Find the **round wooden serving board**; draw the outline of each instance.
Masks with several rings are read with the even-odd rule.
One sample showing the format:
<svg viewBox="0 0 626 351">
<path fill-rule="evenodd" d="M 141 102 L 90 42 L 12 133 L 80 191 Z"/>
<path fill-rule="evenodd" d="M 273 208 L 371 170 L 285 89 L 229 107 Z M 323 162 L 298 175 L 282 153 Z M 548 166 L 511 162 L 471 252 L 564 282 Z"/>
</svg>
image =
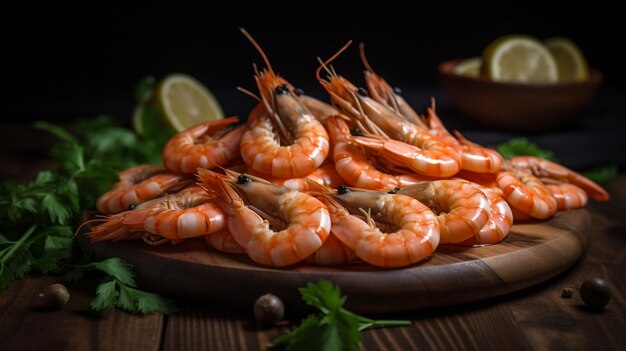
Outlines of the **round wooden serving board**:
<svg viewBox="0 0 626 351">
<path fill-rule="evenodd" d="M 92 244 L 82 234 L 80 243 L 84 251 L 92 249 L 96 259 L 120 257 L 133 265 L 138 275 L 140 288 L 179 297 L 250 308 L 258 296 L 270 292 L 280 297 L 288 308 L 302 308 L 303 304 L 298 289 L 310 282 L 326 279 L 338 284 L 348 297 L 347 307 L 359 313 L 372 313 L 393 312 L 457 304 L 505 294 L 528 287 L 551 278 L 574 264 L 587 247 L 587 230 L 591 215 L 585 210 L 563 211 L 548 221 L 515 225 L 506 240 L 502 244 L 480 247 L 440 246 L 430 260 L 410 267 L 398 269 L 383 269 L 363 264 L 328 267 L 297 265 L 285 268 L 268 268 L 256 264 L 245 255 L 232 255 L 221 253 L 211 248 L 202 240 L 190 240 L 178 245 L 149 246 L 142 241 L 123 241 Z"/>
</svg>

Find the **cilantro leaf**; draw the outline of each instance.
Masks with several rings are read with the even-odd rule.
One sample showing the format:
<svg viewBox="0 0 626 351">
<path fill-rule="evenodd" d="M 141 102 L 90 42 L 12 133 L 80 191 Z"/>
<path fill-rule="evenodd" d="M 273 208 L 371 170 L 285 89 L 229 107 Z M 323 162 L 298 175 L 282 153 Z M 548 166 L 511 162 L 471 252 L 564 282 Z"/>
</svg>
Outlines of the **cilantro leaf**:
<svg viewBox="0 0 626 351">
<path fill-rule="evenodd" d="M 125 285 L 136 287 L 136 284 L 134 278 L 135 274 L 132 270 L 132 265 L 118 258 L 110 258 L 105 260 L 97 262 L 92 263 L 93 267 L 96 269 L 106 273 Z"/>
<path fill-rule="evenodd" d="M 362 336 L 361 331 L 370 327 L 410 325 L 410 321 L 399 320 L 377 321 L 357 315 L 343 308 L 347 297 L 342 295 L 339 287 L 328 281 L 322 280 L 316 284 L 308 283 L 306 287 L 299 289 L 304 301 L 320 310 L 321 315 L 310 315 L 301 322 L 291 333 L 277 337 L 272 344 L 272 348 L 283 348 L 289 350 L 356 350 L 362 344 Z"/>
<path fill-rule="evenodd" d="M 54 135 L 61 140 L 68 143 L 77 144 L 78 142 L 77 138 L 58 125 L 43 121 L 39 121 L 34 123 L 35 128 L 47 131 Z"/>
<path fill-rule="evenodd" d="M 524 138 L 515 138 L 503 143 L 499 144 L 496 149 L 506 160 L 514 156 L 523 155 L 527 155 L 541 157 L 549 160 L 556 161 L 555 157 L 553 152 L 545 150 L 540 149 L 536 144 L 531 143 L 528 139 Z"/>
<path fill-rule="evenodd" d="M 140 102 L 148 100 L 152 96 L 153 90 L 156 84 L 156 79 L 153 75 L 149 75 L 144 77 L 139 81 L 135 87 L 134 92 L 134 96 L 136 101 Z"/>
<path fill-rule="evenodd" d="M 117 284 L 115 280 L 110 279 L 106 279 L 104 283 L 100 284 L 97 288 L 96 293 L 96 298 L 91 302 L 90 306 L 95 310 L 101 310 L 113 307 L 116 305 L 119 294 L 118 290 L 116 288 Z"/>
</svg>

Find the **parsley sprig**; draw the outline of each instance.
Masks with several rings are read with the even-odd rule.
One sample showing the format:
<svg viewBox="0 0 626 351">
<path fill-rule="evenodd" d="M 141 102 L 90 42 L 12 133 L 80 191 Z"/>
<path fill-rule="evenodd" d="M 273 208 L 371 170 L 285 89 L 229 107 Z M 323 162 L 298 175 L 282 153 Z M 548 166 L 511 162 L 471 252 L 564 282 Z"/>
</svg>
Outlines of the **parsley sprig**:
<svg viewBox="0 0 626 351">
<path fill-rule="evenodd" d="M 306 303 L 319 309 L 321 313 L 308 315 L 298 327 L 288 334 L 280 336 L 274 340 L 271 347 L 291 350 L 355 350 L 362 344 L 362 331 L 370 327 L 403 326 L 412 324 L 407 320 L 374 320 L 356 314 L 342 307 L 348 297 L 342 296 L 340 288 L 325 280 L 320 280 L 317 284 L 309 283 L 306 287 L 299 289 L 303 299 Z"/>
<path fill-rule="evenodd" d="M 157 295 L 136 289 L 132 267 L 120 259 L 114 259 L 97 262 L 83 262 L 78 266 L 80 255 L 74 237 L 74 230 L 81 221 L 81 210 L 93 208 L 97 197 L 109 189 L 117 179 L 117 172 L 133 165 L 141 163 L 160 163 L 160 149 L 173 132 L 165 130 L 151 134 L 149 138 L 140 138 L 132 130 L 122 127 L 109 117 L 100 116 L 76 122 L 73 132 L 48 122 L 37 122 L 34 127 L 50 132 L 61 141 L 50 149 L 50 155 L 59 165 L 55 171 L 41 171 L 32 182 L 20 183 L 8 181 L 0 184 L 0 292 L 4 291 L 14 280 L 22 278 L 27 272 L 38 271 L 44 274 L 62 274 L 71 269 L 69 277 L 79 278 L 85 270 L 99 270 L 107 275 L 97 290 L 97 296 L 91 306 L 96 310 L 116 306 L 131 312 L 146 313 L 157 311 L 168 313 L 175 309 L 170 302 Z"/>
</svg>

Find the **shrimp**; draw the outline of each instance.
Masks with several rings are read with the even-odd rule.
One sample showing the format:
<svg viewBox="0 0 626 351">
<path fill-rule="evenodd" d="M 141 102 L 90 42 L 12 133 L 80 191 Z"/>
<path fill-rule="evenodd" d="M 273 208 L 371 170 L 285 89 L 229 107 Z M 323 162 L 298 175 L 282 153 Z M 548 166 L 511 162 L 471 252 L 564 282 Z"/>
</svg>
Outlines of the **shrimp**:
<svg viewBox="0 0 626 351">
<path fill-rule="evenodd" d="M 239 156 L 239 146 L 241 138 L 245 130 L 245 126 L 234 127 L 234 123 L 238 121 L 237 117 L 230 118 L 202 123 L 192 127 L 173 136 L 166 144 L 163 149 L 162 156 L 164 164 L 168 169 L 179 172 L 190 173 L 194 173 L 198 167 L 211 168 L 217 165 L 223 165 Z"/>
<path fill-rule="evenodd" d="M 425 123 L 428 127 L 429 133 L 438 137 L 447 144 L 454 148 L 458 152 L 461 157 L 462 163 L 462 169 L 465 170 L 480 173 L 497 173 L 501 168 L 504 161 L 503 157 L 495 150 L 481 146 L 468 140 L 458 131 L 455 132 L 456 138 L 449 133 L 435 112 L 435 103 L 433 98 L 431 107 L 427 109 L 427 115 L 424 117 Z"/>
<path fill-rule="evenodd" d="M 227 253 L 240 254 L 246 254 L 245 249 L 239 245 L 232 235 L 227 229 L 223 231 L 204 236 L 205 241 L 214 248 L 219 251 Z"/>
<path fill-rule="evenodd" d="M 531 174 L 520 170 L 514 170 L 512 171 L 504 171 L 497 174 L 497 182 L 499 187 L 503 192 L 504 199 L 513 207 L 521 212 L 534 218 L 543 219 L 550 217 L 557 211 L 557 205 L 556 201 L 550 192 L 540 180 Z"/>
<path fill-rule="evenodd" d="M 281 185 L 294 190 L 305 192 L 309 192 L 309 180 L 312 180 L 322 185 L 332 188 L 336 188 L 343 183 L 343 180 L 336 170 L 334 164 L 328 161 L 312 172 L 303 177 L 286 179 L 269 176 L 252 171 L 248 172 L 248 174 L 262 178 L 274 184 Z"/>
<path fill-rule="evenodd" d="M 440 243 L 458 243 L 477 235 L 489 220 L 490 204 L 484 193 L 469 182 L 458 180 L 438 180 L 414 185 L 398 190 L 396 194 L 406 195 L 416 199 L 430 208 L 437 215 L 440 231 Z"/>
<path fill-rule="evenodd" d="M 356 120 L 358 126 L 368 135 L 364 137 L 355 135 L 354 139 L 366 147 L 371 148 L 403 164 L 398 166 L 403 166 L 425 175 L 437 177 L 447 177 L 456 174 L 461 168 L 461 158 L 455 150 L 421 128 L 368 96 L 366 90 L 361 88 L 357 89 L 352 83 L 328 69 L 326 65 L 340 54 L 348 46 L 344 46 L 339 52 L 318 67 L 316 74 L 320 83 L 330 95 L 333 102 L 348 116 Z M 322 79 L 320 75 L 322 68 L 326 68 L 329 74 L 328 80 Z M 398 143 L 403 142 L 413 147 L 408 147 Z M 419 158 L 413 162 L 409 157 Z M 410 156 L 405 155 L 409 152 Z"/>
<path fill-rule="evenodd" d="M 331 231 L 328 237 L 322 246 L 310 256 L 304 260 L 305 263 L 317 265 L 328 266 L 346 264 L 358 261 L 358 258 L 354 251 L 341 242 L 333 233 L 331 226 Z"/>
<path fill-rule="evenodd" d="M 577 186 L 572 184 L 565 183 L 563 184 L 547 184 L 546 187 L 549 190 L 556 201 L 558 210 L 563 210 L 576 209 L 581 208 L 585 206 L 588 200 L 588 195 L 584 190 Z"/>
<path fill-rule="evenodd" d="M 255 67 L 255 79 L 260 92 L 261 103 L 251 112 L 248 121 L 248 130 L 244 133 L 240 145 L 241 155 L 245 163 L 255 171 L 281 178 L 288 178 L 301 177 L 313 171 L 321 165 L 326 158 L 330 149 L 329 142 L 329 137 L 324 127 L 300 101 L 290 85 L 282 78 L 275 74 L 266 56 L 260 47 L 246 31 L 241 29 L 242 33 L 248 38 L 257 49 L 263 58 L 267 66 L 266 70 L 258 71 Z"/>
<path fill-rule="evenodd" d="M 396 188 L 401 188 L 412 184 L 416 184 L 428 179 L 415 174 L 408 174 L 392 175 L 378 170 L 372 163 L 368 157 L 366 150 L 351 139 L 350 129 L 346 121 L 338 116 L 328 117 L 327 124 L 334 145 L 333 152 L 333 157 L 336 170 L 341 177 L 348 185 L 364 189 L 379 190 L 387 191 Z"/>
<path fill-rule="evenodd" d="M 504 240 L 509 233 L 513 223 L 513 214 L 507 202 L 500 195 L 499 189 L 492 189 L 483 187 L 477 184 L 473 184 L 476 186 L 485 194 L 489 202 L 489 219 L 487 222 L 475 236 L 461 243 L 463 245 L 487 245 L 496 244 Z"/>
<path fill-rule="evenodd" d="M 460 170 L 460 163 L 456 159 L 448 158 L 449 151 L 436 148 L 427 153 L 421 148 L 408 143 L 380 136 L 353 136 L 354 142 L 377 153 L 381 157 L 392 165 L 399 167 L 405 167 L 420 174 L 433 177 L 449 177 L 454 175 Z"/>
<path fill-rule="evenodd" d="M 439 243 L 439 225 L 435 216 L 429 208 L 410 196 L 367 191 L 353 191 L 346 188 L 341 188 L 336 194 L 326 194 L 329 198 L 327 204 L 331 215 L 332 225 L 332 232 L 361 259 L 370 264 L 382 267 L 403 267 L 423 260 L 431 256 Z M 365 219 L 360 218 L 364 213 Z"/>
<path fill-rule="evenodd" d="M 365 55 L 364 43 L 359 43 L 359 50 L 362 62 L 366 69 L 364 73 L 367 88 L 370 95 L 377 102 L 384 105 L 409 121 L 425 129 L 427 129 L 421 118 L 411 107 L 401 95 L 402 93 L 400 87 L 393 88 L 380 76 L 376 74 L 370 65 Z"/>
<path fill-rule="evenodd" d="M 300 101 L 313 115 L 319 121 L 325 126 L 326 124 L 326 119 L 330 116 L 336 115 L 340 112 L 331 105 L 310 96 L 301 93 L 299 96 Z"/>
<path fill-rule="evenodd" d="M 329 235 L 331 223 L 328 210 L 324 204 L 310 195 L 266 182 L 255 177 L 230 171 L 225 176 L 200 168 L 198 176 L 202 185 L 208 192 L 216 195 L 218 203 L 227 216 L 228 227 L 237 243 L 244 248 L 251 259 L 258 263 L 268 266 L 286 266 L 302 261 L 319 249 Z"/>
<path fill-rule="evenodd" d="M 144 202 L 158 197 L 168 192 L 176 191 L 190 184 L 194 180 L 187 175 L 164 170 L 161 166 L 141 165 L 127 169 L 119 174 L 120 181 L 114 185 L 112 189 L 98 198 L 96 202 L 96 207 L 101 213 L 108 214 L 118 213 L 127 210 Z"/>
<path fill-rule="evenodd" d="M 582 175 L 554 162 L 539 157 L 531 156 L 516 156 L 508 160 L 509 164 L 516 168 L 525 170 L 540 178 L 549 178 L 561 182 L 574 184 L 588 193 L 595 201 L 609 201 L 609 194 L 601 186 Z"/>
<path fill-rule="evenodd" d="M 159 199 L 155 199 L 138 208 L 100 219 L 95 220 L 105 222 L 97 226 L 93 227 L 87 235 L 94 241 L 130 239 L 135 231 L 145 231 L 169 240 L 175 240 L 201 236 L 226 229 L 226 219 L 224 213 L 213 200 L 214 196 L 206 193 L 202 188 L 194 187 L 171 195 L 167 195 Z"/>
</svg>

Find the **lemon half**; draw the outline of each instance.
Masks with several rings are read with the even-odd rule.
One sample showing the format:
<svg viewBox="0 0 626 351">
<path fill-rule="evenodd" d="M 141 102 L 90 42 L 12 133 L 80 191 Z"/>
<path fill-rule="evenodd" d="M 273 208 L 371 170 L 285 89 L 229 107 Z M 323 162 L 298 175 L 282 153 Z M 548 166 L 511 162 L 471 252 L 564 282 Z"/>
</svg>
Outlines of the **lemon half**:
<svg viewBox="0 0 626 351">
<path fill-rule="evenodd" d="M 220 105 L 212 93 L 198 81 L 189 75 L 175 73 L 164 77 L 159 84 L 155 95 L 155 99 L 163 114 L 165 119 L 175 130 L 179 132 L 200 123 L 223 118 L 224 114 Z"/>
<path fill-rule="evenodd" d="M 586 60 L 579 47 L 572 40 L 562 37 L 556 37 L 545 40 L 545 45 L 550 52 L 557 63 L 558 73 L 558 80 L 561 82 L 583 81 L 589 79 L 589 68 Z"/>
<path fill-rule="evenodd" d="M 556 62 L 546 47 L 539 41 L 533 37 L 521 35 L 509 35 L 496 39 L 493 43 L 489 44 L 483 53 L 483 74 L 495 81 L 501 81 L 527 83 L 553 83 L 558 81 L 558 71 Z"/>
</svg>

